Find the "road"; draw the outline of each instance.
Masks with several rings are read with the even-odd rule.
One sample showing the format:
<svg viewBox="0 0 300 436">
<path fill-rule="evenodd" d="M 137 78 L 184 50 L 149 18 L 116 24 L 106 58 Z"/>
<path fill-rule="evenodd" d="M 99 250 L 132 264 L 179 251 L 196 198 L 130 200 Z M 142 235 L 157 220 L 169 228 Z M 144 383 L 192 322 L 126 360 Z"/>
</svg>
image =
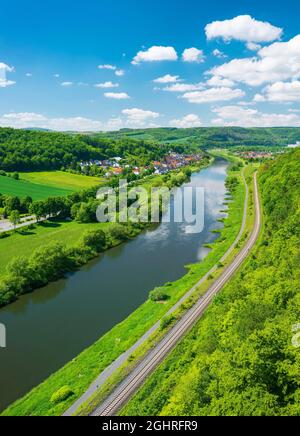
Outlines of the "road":
<svg viewBox="0 0 300 436">
<path fill-rule="evenodd" d="M 21 222 L 14 227 L 13 224 L 12 225 L 8 219 L 6 219 L 0 220 L 0 233 L 10 231 L 24 227 L 26 227 L 32 224 L 36 224 L 37 222 L 36 218 L 33 216 L 29 216 L 27 217 L 21 218 Z M 47 220 L 49 218 L 40 218 L 39 222 Z"/>
<path fill-rule="evenodd" d="M 147 378 L 174 348 L 183 337 L 193 326 L 199 319 L 215 297 L 234 275 L 248 256 L 255 244 L 259 236 L 261 227 L 261 210 L 258 190 L 257 177 L 255 173 L 254 180 L 255 214 L 255 223 L 250 237 L 244 247 L 202 298 L 185 315 L 170 331 L 165 337 L 137 366 L 126 378 L 90 416 L 114 416 L 120 409 L 132 396 Z"/>
<path fill-rule="evenodd" d="M 161 320 L 160 320 L 155 324 L 131 347 L 127 351 L 121 355 L 99 375 L 84 393 L 62 416 L 71 416 L 90 398 L 95 394 L 100 387 L 104 385 L 108 378 L 125 363 L 130 356 L 160 327 Z M 243 179 L 246 193 L 245 198 L 242 224 L 240 231 L 236 239 L 224 255 L 220 261 L 223 263 L 232 252 L 243 235 L 246 223 L 247 215 L 247 210 L 249 194 L 249 190 L 243 173 Z M 208 277 L 216 271 L 218 265 L 216 265 L 204 276 L 171 308 L 165 316 L 168 316 L 172 314 L 194 293 L 196 289 L 206 281 Z"/>
</svg>

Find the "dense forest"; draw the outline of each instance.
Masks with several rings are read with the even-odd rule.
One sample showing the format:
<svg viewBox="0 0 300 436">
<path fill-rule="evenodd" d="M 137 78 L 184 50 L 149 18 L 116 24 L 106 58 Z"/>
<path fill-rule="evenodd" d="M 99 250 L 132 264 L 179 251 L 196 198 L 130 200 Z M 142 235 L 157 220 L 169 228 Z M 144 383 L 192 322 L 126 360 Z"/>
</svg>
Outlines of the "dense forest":
<svg viewBox="0 0 300 436">
<path fill-rule="evenodd" d="M 260 172 L 260 187 L 265 216 L 264 231 L 259 246 L 233 281 L 220 293 L 202 319 L 160 367 L 125 409 L 124 413 L 131 415 L 164 415 L 177 416 L 186 415 L 249 416 L 300 415 L 300 294 L 299 290 L 300 276 L 299 266 L 300 262 L 300 150 L 298 149 L 264 166 Z"/>
<path fill-rule="evenodd" d="M 26 130 L 19 130 L 8 128 L 0 128 L 0 170 L 8 171 L 30 171 L 55 170 L 67 167 L 76 169 L 78 162 L 82 160 L 99 159 L 105 159 L 117 156 L 127 159 L 130 164 L 137 165 L 146 165 L 154 160 L 158 160 L 170 151 L 182 153 L 195 151 L 200 147 L 208 149 L 214 147 L 235 147 L 239 146 L 252 147 L 265 147 L 274 146 L 281 147 L 300 140 L 300 128 L 258 128 L 248 129 L 229 127 L 227 128 L 199 128 L 185 129 L 165 128 L 141 130 L 123 130 L 116 132 L 93 134 L 70 134 L 53 132 Z"/>
<path fill-rule="evenodd" d="M 129 137 L 131 138 L 149 140 L 164 143 L 168 142 L 173 144 L 175 142 L 181 143 L 188 142 L 192 144 L 206 148 L 221 147 L 245 146 L 247 147 L 258 146 L 262 147 L 271 146 L 286 146 L 300 140 L 300 128 L 251 128 L 229 127 L 216 127 L 214 128 L 205 127 L 201 128 L 180 129 L 172 128 L 160 128 L 141 130 L 136 130 L 124 129 L 118 132 L 105 133 L 99 136 L 107 136 L 115 138 Z"/>
<path fill-rule="evenodd" d="M 9 171 L 30 171 L 55 170 L 64 167 L 76 168 L 79 161 L 86 161 L 92 159 L 105 159 L 117 156 L 128 159 L 131 164 L 149 164 L 151 161 L 162 158 L 170 149 L 170 145 L 158 145 L 153 142 L 127 137 L 115 138 L 101 137 L 85 135 L 38 131 L 24 130 L 17 130 L 9 128 L 0 128 L 0 170 Z M 172 146 L 172 150 L 182 152 L 188 149 L 187 143 L 185 146 L 176 145 Z"/>
</svg>

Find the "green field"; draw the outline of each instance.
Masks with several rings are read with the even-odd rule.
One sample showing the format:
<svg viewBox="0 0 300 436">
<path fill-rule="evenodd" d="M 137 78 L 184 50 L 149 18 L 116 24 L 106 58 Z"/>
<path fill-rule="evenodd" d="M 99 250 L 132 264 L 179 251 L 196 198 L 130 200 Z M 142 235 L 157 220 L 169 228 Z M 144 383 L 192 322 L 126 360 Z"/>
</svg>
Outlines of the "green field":
<svg viewBox="0 0 300 436">
<path fill-rule="evenodd" d="M 94 223 L 82 224 L 74 221 L 72 222 L 46 222 L 35 225 L 33 230 L 29 230 L 25 229 L 19 232 L 13 233 L 8 237 L 0 240 L 0 275 L 4 272 L 8 263 L 18 256 L 22 256 L 26 257 L 31 255 L 33 251 L 52 242 L 63 242 L 68 245 L 75 245 L 80 239 L 85 231 L 92 230 L 100 227 L 98 226 L 107 226 L 107 223 Z"/>
<path fill-rule="evenodd" d="M 38 172 L 20 173 L 21 179 L 35 184 L 44 185 L 51 187 L 58 188 L 62 188 L 72 191 L 76 191 L 85 189 L 97 186 L 103 182 L 103 178 L 93 177 L 81 175 L 73 174 L 67 172 L 59 171 L 51 171 L 47 172 Z"/>
<path fill-rule="evenodd" d="M 45 199 L 49 197 L 65 196 L 73 192 L 71 189 L 51 186 L 48 186 L 43 184 L 31 183 L 28 181 L 20 180 L 16 180 L 10 177 L 4 176 L 0 176 L 0 194 L 15 196 L 22 198 L 29 196 L 34 200 L 40 200 Z"/>
</svg>

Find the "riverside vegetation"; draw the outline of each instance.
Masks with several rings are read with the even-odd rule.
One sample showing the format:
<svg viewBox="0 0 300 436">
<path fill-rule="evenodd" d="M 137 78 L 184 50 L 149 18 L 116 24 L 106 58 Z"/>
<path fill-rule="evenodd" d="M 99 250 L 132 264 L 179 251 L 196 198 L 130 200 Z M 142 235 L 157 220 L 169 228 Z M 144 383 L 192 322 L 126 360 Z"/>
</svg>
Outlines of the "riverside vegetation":
<svg viewBox="0 0 300 436">
<path fill-rule="evenodd" d="M 248 416 L 300 416 L 300 352 L 292 343 L 292 328 L 300 320 L 299 267 L 300 253 L 299 249 L 300 229 L 300 149 L 262 167 L 259 173 L 259 182 L 264 211 L 264 231 L 254 253 L 236 276 L 216 298 L 204 316 L 164 362 L 123 410 L 121 415 L 205 416 L 209 415 Z"/>
</svg>

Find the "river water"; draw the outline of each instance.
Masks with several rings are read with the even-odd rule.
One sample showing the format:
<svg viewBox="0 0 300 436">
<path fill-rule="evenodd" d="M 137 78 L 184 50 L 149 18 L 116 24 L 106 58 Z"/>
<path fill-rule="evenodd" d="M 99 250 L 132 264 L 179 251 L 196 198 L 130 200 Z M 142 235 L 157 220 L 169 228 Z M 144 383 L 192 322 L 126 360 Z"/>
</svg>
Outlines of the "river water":
<svg viewBox="0 0 300 436">
<path fill-rule="evenodd" d="M 185 224 L 172 223 L 159 225 L 156 229 L 141 234 L 132 241 L 108 251 L 78 271 L 61 280 L 22 297 L 16 302 L 0 310 L 0 322 L 6 326 L 7 336 L 7 348 L 0 350 L 0 410 L 27 392 L 74 357 L 125 318 L 147 299 L 149 291 L 155 287 L 177 279 L 185 273 L 185 265 L 199 261 L 207 255 L 208 251 L 202 244 L 212 242 L 217 236 L 210 231 L 221 227 L 218 219 L 224 216 L 221 212 L 226 191 L 225 185 L 227 162 L 217 159 L 210 167 L 192 175 L 191 182 L 185 186 L 199 186 L 205 188 L 205 227 L 201 234 L 185 234 Z"/>
</svg>

